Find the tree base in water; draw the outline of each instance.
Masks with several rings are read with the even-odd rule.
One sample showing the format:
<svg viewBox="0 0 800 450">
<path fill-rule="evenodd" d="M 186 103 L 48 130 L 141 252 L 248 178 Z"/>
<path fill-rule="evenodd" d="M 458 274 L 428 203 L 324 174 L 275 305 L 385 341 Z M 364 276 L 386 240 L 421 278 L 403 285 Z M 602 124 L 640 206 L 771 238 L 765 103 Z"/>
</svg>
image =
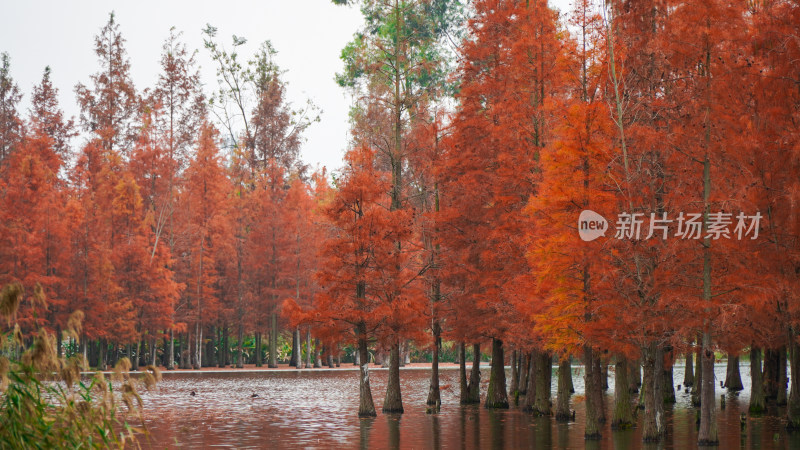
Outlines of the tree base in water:
<svg viewBox="0 0 800 450">
<path fill-rule="evenodd" d="M 485 405 L 486 409 L 509 409 L 509 404 L 507 401 L 499 402 L 493 402 L 491 403 L 487 401 Z"/>
<path fill-rule="evenodd" d="M 404 412 L 404 408 L 402 407 L 398 407 L 390 408 L 384 407 L 381 411 L 385 414 L 403 414 Z"/>
<path fill-rule="evenodd" d="M 377 417 L 377 415 L 375 411 L 370 411 L 372 412 L 359 412 L 357 417 L 362 418 Z"/>
</svg>

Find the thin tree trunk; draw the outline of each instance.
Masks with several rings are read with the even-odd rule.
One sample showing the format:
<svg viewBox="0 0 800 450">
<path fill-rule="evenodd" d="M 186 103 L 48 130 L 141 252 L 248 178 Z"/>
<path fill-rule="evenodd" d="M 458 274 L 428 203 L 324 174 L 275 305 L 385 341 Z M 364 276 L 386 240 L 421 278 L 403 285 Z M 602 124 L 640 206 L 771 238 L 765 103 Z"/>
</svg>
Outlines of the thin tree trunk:
<svg viewBox="0 0 800 450">
<path fill-rule="evenodd" d="M 594 404 L 597 405 L 597 409 L 598 423 L 603 424 L 607 422 L 604 397 L 602 386 L 602 368 L 601 364 L 602 356 L 598 352 L 594 352 L 594 369 L 592 374 L 595 379 L 593 383 L 595 389 L 592 391 L 594 399 Z"/>
<path fill-rule="evenodd" d="M 702 366 L 703 378 L 702 380 L 703 386 L 701 394 L 701 413 L 700 428 L 698 434 L 698 441 L 700 445 L 715 445 L 719 443 L 717 428 L 716 415 L 714 366 L 714 353 L 711 347 L 711 336 L 709 331 L 703 332 L 703 351 Z"/>
<path fill-rule="evenodd" d="M 761 363 L 761 349 L 752 345 L 750 352 L 750 364 L 751 386 L 751 391 L 749 409 L 749 414 L 756 416 L 763 414 L 766 410 L 766 401 L 763 388 L 763 383 Z"/>
<path fill-rule="evenodd" d="M 702 397 L 701 393 L 702 391 L 703 385 L 702 381 L 703 377 L 702 365 L 701 348 L 700 342 L 702 342 L 702 338 L 698 338 L 698 345 L 696 351 L 696 355 L 695 359 L 697 363 L 697 370 L 695 376 L 695 382 L 692 388 L 691 395 L 691 399 L 693 406 L 698 407 L 700 406 Z"/>
<path fill-rule="evenodd" d="M 244 363 L 243 359 L 244 359 L 243 345 L 244 337 L 244 330 L 243 325 L 240 320 L 238 331 L 237 355 L 236 368 L 243 368 Z"/>
<path fill-rule="evenodd" d="M 685 387 L 689 387 L 693 386 L 694 382 L 694 374 L 693 363 L 694 353 L 690 351 L 685 354 L 685 368 L 683 384 Z"/>
<path fill-rule="evenodd" d="M 536 386 L 535 385 L 535 372 L 536 360 L 534 350 L 525 355 L 528 361 L 526 378 L 527 382 L 526 393 L 524 397 L 522 407 L 523 411 L 530 412 L 534 412 Z"/>
<path fill-rule="evenodd" d="M 601 382 L 602 390 L 606 392 L 609 388 L 608 379 L 608 366 L 607 362 L 602 360 L 602 358 L 600 359 L 601 369 Z"/>
<path fill-rule="evenodd" d="M 277 351 L 277 336 L 278 330 L 277 317 L 277 313 L 273 312 L 270 316 L 270 333 L 269 350 L 270 354 L 268 368 L 278 368 Z"/>
<path fill-rule="evenodd" d="M 382 410 L 385 413 L 404 413 L 401 394 L 399 369 L 400 357 L 399 342 L 395 340 L 391 344 L 389 368 L 386 393 L 384 404 Z"/>
<path fill-rule="evenodd" d="M 255 367 L 263 367 L 262 344 L 262 332 L 256 332 L 254 336 L 255 344 Z"/>
<path fill-rule="evenodd" d="M 434 321 L 433 326 L 433 335 L 434 339 L 432 353 L 432 359 L 431 374 L 429 390 L 429 394 L 427 400 L 427 405 L 435 407 L 438 412 L 441 402 L 439 383 L 439 351 L 441 343 L 441 339 L 440 335 L 441 331 L 438 321 Z"/>
<path fill-rule="evenodd" d="M 467 382 L 466 369 L 466 355 L 465 344 L 463 341 L 459 343 L 459 376 L 460 398 L 460 403 L 465 404 L 469 403 L 469 387 Z"/>
<path fill-rule="evenodd" d="M 509 388 L 509 396 L 515 399 L 518 393 L 519 379 L 519 367 L 521 364 L 518 357 L 517 351 L 516 349 L 512 351 L 511 360 L 511 380 Z"/>
<path fill-rule="evenodd" d="M 495 409 L 505 409 L 509 408 L 508 398 L 507 393 L 504 360 L 503 344 L 500 339 L 492 338 L 492 356 L 490 376 L 485 405 L 486 408 Z"/>
<path fill-rule="evenodd" d="M 480 344 L 473 344 L 473 360 L 468 387 L 468 396 L 466 400 L 466 404 L 475 404 L 480 403 Z"/>
<path fill-rule="evenodd" d="M 366 327 L 365 323 L 359 323 L 357 326 L 358 349 L 361 361 L 364 363 L 359 366 L 359 408 L 358 417 L 375 417 L 376 413 L 370 387 L 369 372 L 369 360 L 367 344 Z"/>
<path fill-rule="evenodd" d="M 166 368 L 169 370 L 174 370 L 175 366 L 175 356 L 174 352 L 175 346 L 174 329 L 170 329 L 169 334 L 169 343 L 168 356 Z"/>
<path fill-rule="evenodd" d="M 628 363 L 629 373 L 629 392 L 633 394 L 634 393 L 638 393 L 639 389 L 642 385 L 642 370 L 641 363 L 639 359 L 633 360 Z"/>
<path fill-rule="evenodd" d="M 530 354 L 526 352 L 520 351 L 520 357 L 521 363 L 519 371 L 519 375 L 518 396 L 521 397 L 525 396 L 527 392 L 528 382 L 528 376 L 530 372 L 529 367 L 531 363 L 530 358 Z"/>
<path fill-rule="evenodd" d="M 533 407 L 536 413 L 542 415 L 552 415 L 551 406 L 552 370 L 552 362 L 551 355 L 544 351 L 535 350 L 534 353 L 536 360 L 536 378 L 535 385 L 536 394 Z"/>
<path fill-rule="evenodd" d="M 306 353 L 305 368 L 307 369 L 312 367 L 312 347 L 311 328 L 308 326 L 306 336 Z M 362 360 L 360 358 L 361 354 L 360 349 L 357 349 L 356 354 L 358 358 L 356 360 L 356 365 L 360 365 Z M 368 363 L 368 359 L 366 362 Z"/>
<path fill-rule="evenodd" d="M 612 429 L 624 429 L 631 428 L 634 423 L 631 395 L 629 388 L 630 382 L 628 378 L 629 371 L 628 366 L 628 362 L 625 358 L 620 356 L 617 360 L 615 366 L 615 396 L 614 411 L 611 425 Z"/>
<path fill-rule="evenodd" d="M 584 361 L 585 373 L 584 377 L 585 391 L 585 409 L 586 413 L 584 438 L 587 440 L 599 440 L 601 436 L 601 431 L 598 410 L 600 406 L 596 404 L 596 398 L 593 394 L 594 391 L 600 390 L 600 386 L 596 386 L 596 381 L 600 378 L 595 376 L 594 351 L 589 345 L 584 345 Z"/>
<path fill-rule="evenodd" d="M 556 413 L 556 420 L 562 422 L 566 422 L 571 419 L 570 406 L 570 383 L 569 379 L 571 371 L 571 366 L 569 357 L 566 355 L 559 360 L 557 390 Z"/>
</svg>

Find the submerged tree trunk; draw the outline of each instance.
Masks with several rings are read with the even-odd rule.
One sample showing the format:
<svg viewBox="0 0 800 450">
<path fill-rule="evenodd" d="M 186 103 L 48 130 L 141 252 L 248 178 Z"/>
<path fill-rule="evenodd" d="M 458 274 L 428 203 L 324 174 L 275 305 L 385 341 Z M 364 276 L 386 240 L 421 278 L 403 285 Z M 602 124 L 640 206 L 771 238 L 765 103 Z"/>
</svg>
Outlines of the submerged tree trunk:
<svg viewBox="0 0 800 450">
<path fill-rule="evenodd" d="M 550 354 L 544 351 L 539 351 L 534 351 L 536 365 L 535 376 L 535 389 L 536 393 L 533 407 L 535 412 L 541 415 L 552 415 L 551 406 L 552 370 L 552 362 Z"/>
<path fill-rule="evenodd" d="M 570 390 L 570 381 L 571 367 L 569 357 L 566 355 L 560 359 L 558 373 L 556 411 L 556 421 L 566 422 L 571 419 L 570 407 L 570 399 L 571 395 Z"/>
<path fill-rule="evenodd" d="M 750 414 L 755 416 L 763 414 L 766 409 L 766 401 L 763 388 L 763 384 L 761 362 L 761 349 L 752 345 L 750 352 L 750 364 L 751 386 L 751 391 L 749 409 Z"/>
<path fill-rule="evenodd" d="M 595 376 L 594 372 L 596 368 L 594 350 L 588 345 L 584 345 L 584 363 L 585 373 L 584 377 L 585 393 L 585 407 L 586 411 L 585 426 L 585 440 L 598 440 L 601 436 L 601 430 L 599 416 L 599 411 L 600 406 L 596 402 L 596 397 L 593 393 L 596 391 L 601 390 L 600 386 L 596 384 L 600 376 Z"/>
<path fill-rule="evenodd" d="M 460 398 L 460 403 L 463 404 L 469 403 L 467 400 L 469 396 L 469 389 L 467 381 L 466 370 L 466 361 L 465 363 L 466 355 L 466 346 L 464 342 L 459 342 L 459 376 Z"/>
<path fill-rule="evenodd" d="M 363 363 L 359 367 L 359 417 L 375 417 L 376 413 L 370 387 L 369 372 L 369 361 L 367 344 L 366 327 L 365 323 L 361 323 L 356 326 L 357 336 L 357 342 L 360 358 Z"/>
<path fill-rule="evenodd" d="M 527 374 L 526 378 L 527 382 L 526 393 L 523 399 L 522 407 L 523 411 L 530 412 L 534 412 L 535 396 L 536 389 L 535 382 L 536 364 L 535 351 L 530 351 L 527 355 L 528 364 L 527 369 Z"/>
<path fill-rule="evenodd" d="M 389 367 L 386 394 L 382 410 L 385 413 L 404 413 L 402 402 L 399 370 L 400 364 L 400 355 L 399 342 L 395 340 L 391 345 Z"/>
<path fill-rule="evenodd" d="M 702 381 L 703 385 L 701 395 L 701 415 L 700 426 L 698 434 L 698 441 L 700 445 L 715 445 L 719 443 L 716 419 L 715 388 L 715 381 L 713 369 L 714 363 L 714 354 L 711 344 L 711 336 L 709 331 L 703 332 L 702 369 Z"/>
<path fill-rule="evenodd" d="M 694 353 L 690 351 L 686 353 L 685 358 L 685 368 L 683 384 L 685 387 L 689 387 L 693 386 L 694 382 L 694 367 L 693 361 Z"/>
<path fill-rule="evenodd" d="M 701 354 L 700 345 L 698 345 L 696 352 L 697 369 L 695 378 L 695 382 L 692 387 L 691 396 L 692 405 L 696 407 L 700 406 L 702 397 L 701 393 L 702 391 L 703 385 L 702 381 L 703 377 L 702 364 L 702 359 Z M 698 342 L 702 342 L 699 339 Z"/>
<path fill-rule="evenodd" d="M 441 402 L 439 376 L 439 352 L 441 344 L 441 329 L 437 320 L 433 325 L 433 329 L 434 343 L 432 351 L 432 359 L 431 374 L 429 390 L 429 394 L 427 400 L 427 405 L 435 407 L 438 412 Z"/>
<path fill-rule="evenodd" d="M 797 344 L 795 332 L 791 332 L 789 338 L 789 359 L 791 378 L 790 391 L 787 404 L 787 429 L 794 431 L 800 430 L 800 346 Z"/>
<path fill-rule="evenodd" d="M 627 360 L 621 356 L 617 358 L 615 366 L 615 397 L 614 410 L 611 425 L 612 429 L 626 429 L 632 427 L 634 423 L 631 397 L 629 387 L 630 383 L 628 377 L 629 372 Z"/>
<path fill-rule="evenodd" d="M 676 404 L 676 398 L 674 384 L 674 380 L 673 367 L 663 369 L 662 383 L 662 387 L 663 399 L 664 404 Z"/>
<path fill-rule="evenodd" d="M 517 397 L 519 388 L 519 367 L 522 366 L 518 356 L 517 349 L 513 350 L 510 360 L 511 362 L 511 381 L 509 387 L 509 396 L 513 399 Z"/>
<path fill-rule="evenodd" d="M 728 354 L 728 359 L 726 373 L 726 379 L 724 384 L 727 389 L 735 392 L 743 390 L 743 386 L 740 373 L 739 364 L 739 355 Z"/>
<path fill-rule="evenodd" d="M 504 361 L 503 343 L 500 339 L 492 338 L 492 356 L 490 376 L 485 405 L 486 408 L 495 409 L 502 409 L 509 408 L 508 398 L 507 394 Z"/>
<path fill-rule="evenodd" d="M 473 344 L 473 359 L 468 386 L 468 394 L 465 404 L 475 404 L 480 403 L 480 344 Z"/>
<path fill-rule="evenodd" d="M 663 426 L 663 418 L 659 404 L 663 404 L 663 398 L 660 394 L 661 390 L 655 388 L 661 385 L 660 374 L 662 370 L 662 363 L 657 361 L 661 356 L 657 349 L 656 344 L 650 344 L 646 349 L 644 353 L 642 392 L 640 394 L 644 399 L 645 413 L 643 427 L 643 440 L 646 442 L 659 442 L 662 436 Z"/>
</svg>

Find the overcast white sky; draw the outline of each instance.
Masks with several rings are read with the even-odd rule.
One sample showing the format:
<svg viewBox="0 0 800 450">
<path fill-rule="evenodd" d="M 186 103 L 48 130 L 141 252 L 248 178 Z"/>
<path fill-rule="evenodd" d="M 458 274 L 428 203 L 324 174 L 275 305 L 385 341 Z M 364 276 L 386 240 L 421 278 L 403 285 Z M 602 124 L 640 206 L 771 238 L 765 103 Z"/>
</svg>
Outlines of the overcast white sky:
<svg viewBox="0 0 800 450">
<path fill-rule="evenodd" d="M 183 40 L 189 49 L 197 49 L 202 78 L 208 92 L 216 86 L 215 69 L 203 45 L 201 30 L 209 23 L 217 27 L 219 41 L 229 47 L 231 34 L 248 38 L 248 44 L 239 52 L 248 60 L 259 43 L 269 39 L 278 51 L 276 61 L 286 72 L 289 100 L 299 107 L 310 97 L 322 110 L 321 122 L 313 125 L 306 133 L 307 140 L 302 153 L 305 162 L 334 169 L 340 166 L 349 136 L 347 118 L 349 99 L 333 80 L 334 74 L 341 69 L 340 51 L 362 24 L 359 8 L 335 6 L 330 0 L 189 1 L 147 0 L 133 2 L 90 0 L 75 1 L 1 0 L 0 8 L 4 12 L 0 29 L 0 52 L 8 52 L 11 58 L 11 72 L 24 94 L 22 106 L 26 116 L 32 87 L 40 81 L 44 66 L 51 65 L 53 82 L 60 91 L 60 103 L 68 116 L 78 114 L 74 91 L 75 83 L 90 84 L 89 76 L 98 69 L 93 39 L 107 20 L 109 12 L 114 11 L 124 37 L 131 64 L 132 78 L 138 90 L 154 86 L 157 79 L 162 45 L 172 26 L 183 33 Z M 564 10 L 569 0 L 559 0 L 554 3 Z"/>
</svg>

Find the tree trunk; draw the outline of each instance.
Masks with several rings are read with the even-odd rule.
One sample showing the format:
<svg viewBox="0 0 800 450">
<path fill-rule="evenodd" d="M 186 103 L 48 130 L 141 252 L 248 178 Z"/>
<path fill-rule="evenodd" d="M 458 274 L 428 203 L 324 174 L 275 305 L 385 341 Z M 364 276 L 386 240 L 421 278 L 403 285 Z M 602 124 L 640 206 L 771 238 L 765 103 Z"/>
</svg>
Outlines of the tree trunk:
<svg viewBox="0 0 800 450">
<path fill-rule="evenodd" d="M 714 363 L 714 354 L 711 344 L 711 337 L 710 332 L 706 331 L 703 333 L 702 368 L 702 381 L 703 385 L 701 395 L 701 415 L 700 426 L 698 434 L 698 441 L 700 445 L 715 445 L 719 443 L 717 428 L 716 417 Z"/>
<path fill-rule="evenodd" d="M 674 385 L 674 380 L 673 367 L 663 369 L 662 382 L 663 404 L 676 404 L 676 397 Z"/>
<path fill-rule="evenodd" d="M 628 365 L 628 361 L 623 357 L 618 357 L 615 366 L 615 396 L 614 411 L 611 425 L 612 429 L 627 429 L 632 427 L 634 423 L 633 412 L 629 387 L 630 383 L 628 377 L 629 372 Z"/>
<path fill-rule="evenodd" d="M 174 351 L 175 347 L 174 330 L 170 328 L 169 337 L 169 342 L 168 357 L 166 367 L 169 370 L 174 370 L 175 366 L 175 356 Z"/>
<path fill-rule="evenodd" d="M 785 346 L 781 346 L 778 351 L 779 364 L 778 383 L 778 389 L 776 402 L 778 406 L 783 406 L 787 405 L 787 352 Z"/>
<path fill-rule="evenodd" d="M 243 368 L 244 363 L 243 359 L 244 359 L 243 345 L 244 335 L 244 330 L 243 325 L 240 320 L 238 331 L 237 355 L 236 368 Z"/>
<path fill-rule="evenodd" d="M 512 399 L 516 399 L 518 394 L 519 378 L 519 367 L 521 364 L 518 357 L 517 351 L 516 349 L 512 351 L 511 360 L 511 380 L 509 388 L 509 395 Z"/>
<path fill-rule="evenodd" d="M 431 374 L 429 390 L 429 394 L 427 400 L 427 405 L 435 407 L 436 411 L 438 412 L 441 402 L 439 379 L 439 351 L 441 343 L 441 339 L 440 335 L 441 331 L 438 321 L 434 321 L 433 327 L 433 335 L 434 339 L 432 353 L 432 359 Z"/>
<path fill-rule="evenodd" d="M 639 389 L 642 385 L 642 369 L 641 364 L 639 359 L 628 362 L 629 376 L 629 393 L 638 393 Z"/>
<path fill-rule="evenodd" d="M 504 360 L 503 344 L 500 339 L 492 338 L 492 356 L 490 376 L 485 405 L 486 408 L 493 409 L 505 409 L 509 408 L 507 393 Z"/>
<path fill-rule="evenodd" d="M 399 369 L 400 357 L 399 342 L 395 340 L 391 346 L 389 368 L 386 393 L 385 399 L 382 410 L 385 413 L 404 413 L 402 402 Z"/>
<path fill-rule="evenodd" d="M 519 371 L 518 397 L 523 397 L 527 394 L 528 381 L 528 377 L 530 372 L 529 367 L 531 363 L 530 354 L 522 351 L 520 351 L 520 359 L 521 363 Z"/>
<path fill-rule="evenodd" d="M 789 339 L 789 359 L 791 378 L 790 390 L 787 405 L 787 429 L 793 431 L 800 430 L 800 346 L 797 344 L 795 332 L 790 332 Z"/>
<path fill-rule="evenodd" d="M 270 333 L 269 351 L 270 353 L 269 357 L 269 361 L 268 368 L 278 368 L 277 349 L 277 336 L 278 332 L 277 313 L 273 312 L 270 317 L 270 326 L 271 324 Z"/>
<path fill-rule="evenodd" d="M 460 404 L 466 404 L 470 402 L 468 400 L 469 396 L 469 389 L 467 381 L 466 370 L 466 355 L 465 344 L 463 341 L 459 343 L 459 376 L 460 398 Z"/>
<path fill-rule="evenodd" d="M 262 342 L 262 332 L 256 332 L 254 337 L 255 343 L 255 367 L 263 367 Z"/>
<path fill-rule="evenodd" d="M 694 382 L 694 372 L 693 363 L 694 355 L 691 351 L 686 353 L 685 358 L 685 368 L 683 384 L 685 387 L 689 387 L 693 386 Z"/>
<path fill-rule="evenodd" d="M 369 360 L 367 344 L 366 327 L 365 323 L 360 323 L 357 327 L 358 350 L 362 363 L 359 367 L 359 408 L 358 417 L 375 417 L 376 413 L 370 387 L 369 372 Z M 309 334 L 309 343 L 310 341 L 310 332 Z"/>
<path fill-rule="evenodd" d="M 730 391 L 736 392 L 744 389 L 740 375 L 739 364 L 739 356 L 737 355 L 728 354 L 727 368 L 726 373 L 725 387 Z"/>
<path fill-rule="evenodd" d="M 312 345 L 311 330 L 308 326 L 306 336 L 306 358 L 304 367 L 307 369 L 312 367 Z M 356 365 L 360 365 L 362 360 L 360 358 L 361 354 L 360 349 L 357 349 L 356 354 L 357 358 L 356 359 Z M 368 364 L 369 360 L 366 360 L 367 365 Z"/>
<path fill-rule="evenodd" d="M 601 354 L 595 351 L 594 353 L 594 369 L 591 375 L 594 377 L 593 384 L 594 388 L 592 392 L 593 396 L 594 404 L 597 405 L 597 419 L 600 424 L 604 424 L 607 420 L 606 415 L 604 397 L 602 383 L 602 377 Z"/>
<path fill-rule="evenodd" d="M 752 345 L 750 353 L 751 394 L 750 399 L 749 412 L 751 415 L 758 416 L 762 414 L 766 411 L 766 401 L 763 388 L 763 383 L 761 363 L 761 349 Z"/>
<path fill-rule="evenodd" d="M 480 403 L 480 344 L 473 344 L 473 360 L 468 387 L 468 395 L 466 400 L 466 404 L 475 404 Z"/>
<path fill-rule="evenodd" d="M 598 410 L 600 405 L 596 404 L 596 398 L 593 393 L 601 388 L 595 384 L 599 378 L 595 376 L 594 372 L 596 367 L 594 363 L 595 360 L 594 351 L 589 345 L 584 345 L 584 361 L 585 373 L 584 377 L 585 391 L 585 408 L 586 412 L 585 425 L 585 431 L 584 435 L 586 440 L 599 440 L 601 436 L 601 432 Z"/>
<path fill-rule="evenodd" d="M 602 390 L 606 392 L 609 388 L 608 379 L 608 365 L 605 360 L 604 362 L 601 358 L 600 365 L 601 363 L 601 382 Z"/>
<path fill-rule="evenodd" d="M 562 422 L 567 422 L 571 420 L 570 403 L 570 383 L 569 379 L 571 371 L 571 366 L 569 357 L 565 355 L 559 361 L 557 389 L 556 416 L 556 420 Z"/>
<path fill-rule="evenodd" d="M 536 369 L 535 369 L 537 362 L 535 356 L 535 352 L 531 350 L 526 357 L 528 361 L 527 374 L 526 378 L 527 382 L 526 392 L 522 407 L 523 411 L 532 412 L 534 411 L 536 387 L 535 381 L 536 377 Z"/>
<path fill-rule="evenodd" d="M 540 415 L 552 415 L 551 406 L 552 370 L 552 360 L 550 354 L 544 351 L 535 350 L 534 353 L 536 360 L 536 373 L 535 387 L 536 393 L 533 407 L 536 413 Z"/>
<path fill-rule="evenodd" d="M 701 393 L 703 386 L 702 380 L 703 378 L 702 364 L 701 349 L 700 351 L 701 346 L 699 344 L 696 351 L 697 370 L 695 376 L 695 382 L 692 387 L 691 396 L 692 405 L 696 407 L 700 406 L 702 397 Z M 702 341 L 698 339 L 698 344 Z"/>
<path fill-rule="evenodd" d="M 645 413 L 643 427 L 643 442 L 659 442 L 663 434 L 661 434 L 663 418 L 658 411 L 657 401 L 661 403 L 662 397 L 658 396 L 654 388 L 657 382 L 660 384 L 660 379 L 655 375 L 659 373 L 656 366 L 662 366 L 655 363 L 658 355 L 655 344 L 651 344 L 644 350 L 643 367 L 643 378 L 642 387 L 640 395 L 644 397 Z"/>
<path fill-rule="evenodd" d="M 772 349 L 765 349 L 763 355 L 763 375 L 764 391 L 766 399 L 777 399 L 778 390 L 779 364 L 778 356 L 776 351 Z"/>
<path fill-rule="evenodd" d="M 321 351 L 321 344 L 319 338 L 315 338 L 315 347 L 314 351 L 315 356 L 314 363 L 314 368 L 321 368 L 322 366 Z M 368 361 L 363 362 L 368 364 Z"/>
</svg>

